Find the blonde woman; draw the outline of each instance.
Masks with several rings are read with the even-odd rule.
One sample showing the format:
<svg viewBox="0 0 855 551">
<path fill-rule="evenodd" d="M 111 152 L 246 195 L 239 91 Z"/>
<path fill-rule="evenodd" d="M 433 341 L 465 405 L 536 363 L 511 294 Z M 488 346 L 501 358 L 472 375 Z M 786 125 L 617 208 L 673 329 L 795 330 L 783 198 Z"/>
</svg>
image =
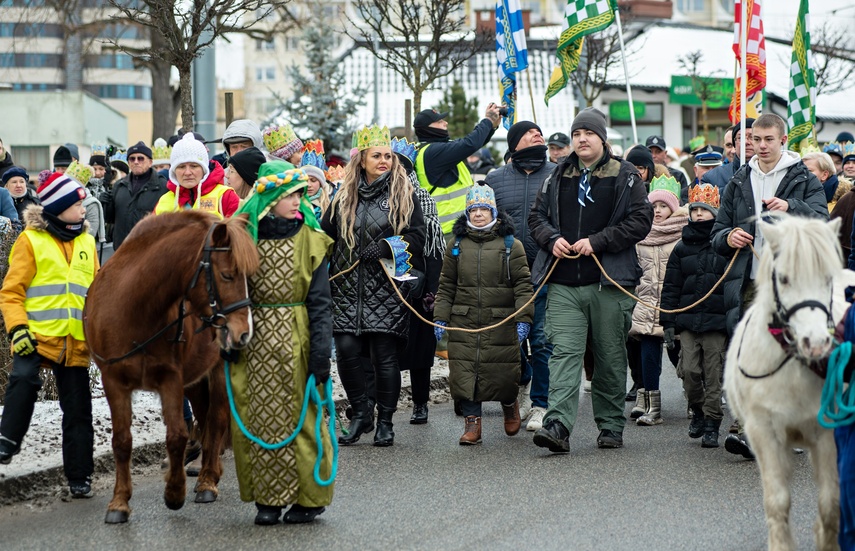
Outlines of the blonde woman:
<svg viewBox="0 0 855 551">
<path fill-rule="evenodd" d="M 397 157 L 391 150 L 389 129 L 372 126 L 357 131 L 357 151 L 347 165 L 345 178 L 323 218 L 321 227 L 334 241 L 330 270 L 333 275 L 346 270 L 359 260 L 359 264 L 355 269 L 332 280 L 333 322 L 338 371 L 354 413 L 347 435 L 339 437 L 339 444 L 348 445 L 356 443 L 362 435 L 374 431 L 374 407 L 369 404 L 365 375 L 360 358 L 364 347 L 369 352 L 375 373 L 378 420 L 374 446 L 391 446 L 394 442 L 392 416 L 397 406 L 401 384 L 397 350 L 406 344 L 410 318 L 409 311 L 400 301 L 378 260 L 384 258 L 405 262 L 421 257 L 425 236 L 425 227 L 422 211 L 414 193 L 413 187 Z M 412 289 L 412 283 L 399 284 L 405 298 Z"/>
</svg>

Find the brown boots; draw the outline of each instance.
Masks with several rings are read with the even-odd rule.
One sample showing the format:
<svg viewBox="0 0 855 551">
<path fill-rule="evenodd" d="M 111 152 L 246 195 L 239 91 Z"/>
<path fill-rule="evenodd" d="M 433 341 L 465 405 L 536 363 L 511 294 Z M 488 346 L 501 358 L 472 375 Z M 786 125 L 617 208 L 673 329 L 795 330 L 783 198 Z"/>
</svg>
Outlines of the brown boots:
<svg viewBox="0 0 855 551">
<path fill-rule="evenodd" d="M 501 404 L 504 418 L 504 429 L 506 434 L 510 436 L 516 435 L 519 431 L 521 427 L 521 419 L 519 409 L 519 402 L 517 399 L 513 404 L 509 405 Z"/>
<path fill-rule="evenodd" d="M 473 445 L 481 443 L 481 417 L 469 416 L 465 418 L 465 429 L 464 434 L 460 437 L 459 442 L 460 445 Z"/>
</svg>

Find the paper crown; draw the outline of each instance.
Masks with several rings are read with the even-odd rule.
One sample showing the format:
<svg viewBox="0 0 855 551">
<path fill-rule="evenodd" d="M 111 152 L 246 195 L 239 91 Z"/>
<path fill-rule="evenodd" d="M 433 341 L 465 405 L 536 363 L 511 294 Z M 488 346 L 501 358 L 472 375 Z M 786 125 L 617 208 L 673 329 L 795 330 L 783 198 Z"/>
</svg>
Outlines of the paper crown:
<svg viewBox="0 0 855 551">
<path fill-rule="evenodd" d="M 391 142 L 389 129 L 385 126 L 381 128 L 377 124 L 360 128 L 354 135 L 354 146 L 360 151 L 373 147 L 389 147 Z"/>
<path fill-rule="evenodd" d="M 169 165 L 172 151 L 172 147 L 167 145 L 167 143 L 162 137 L 155 140 L 152 148 L 153 160 L 153 165 Z"/>
<path fill-rule="evenodd" d="M 400 154 L 408 158 L 414 165 L 417 157 L 417 152 L 415 144 L 411 143 L 405 138 L 391 138 L 391 147 L 393 152 Z"/>
<path fill-rule="evenodd" d="M 318 139 L 319 140 L 309 140 L 304 144 L 301 166 L 311 166 L 316 167 L 322 171 L 326 171 L 327 169 L 324 152 L 323 141 Z"/>
<path fill-rule="evenodd" d="M 87 184 L 91 178 L 93 173 L 93 169 L 89 165 L 83 164 L 77 161 L 73 161 L 66 169 L 65 174 L 75 180 L 83 186 Z"/>
<path fill-rule="evenodd" d="M 408 243 L 403 240 L 401 236 L 394 236 L 384 239 L 389 246 L 392 252 L 392 259 L 381 258 L 380 261 L 385 271 L 393 278 L 399 281 L 404 281 L 414 279 L 416 277 L 410 274 L 412 267 L 410 260 L 412 255 L 408 250 Z"/>
<path fill-rule="evenodd" d="M 689 203 L 703 203 L 716 208 L 720 208 L 720 192 L 717 186 L 708 183 L 704 183 L 693 186 L 689 188 Z"/>
<path fill-rule="evenodd" d="M 304 182 L 308 185 L 308 175 L 302 169 L 296 168 L 281 173 L 268 175 L 259 178 L 255 183 L 255 188 L 257 193 L 263 193 L 278 186 L 289 184 L 295 181 Z"/>
<path fill-rule="evenodd" d="M 466 197 L 466 211 L 468 212 L 471 208 L 480 207 L 489 208 L 496 217 L 496 201 L 494 191 L 489 185 L 483 184 L 476 184 L 471 187 Z"/>
<path fill-rule="evenodd" d="M 842 155 L 842 149 L 841 145 L 837 142 L 828 142 L 822 149 L 823 152 L 830 154 L 835 153 L 833 154 Z"/>
<path fill-rule="evenodd" d="M 681 192 L 681 186 L 673 176 L 667 175 L 669 176 L 661 175 L 663 176 L 654 177 L 650 184 L 649 193 L 659 190 L 669 192 L 679 199 Z"/>
<path fill-rule="evenodd" d="M 91 151 L 90 158 L 96 156 L 102 156 L 106 157 L 107 146 L 103 144 L 91 144 Z"/>
<path fill-rule="evenodd" d="M 849 142 L 842 145 L 842 154 L 845 159 L 849 157 L 855 157 L 855 143 Z"/>
<path fill-rule="evenodd" d="M 706 144 L 706 138 L 703 136 L 697 136 L 689 140 L 689 147 L 692 152 L 702 147 Z"/>
<path fill-rule="evenodd" d="M 343 166 L 338 165 L 336 166 L 329 167 L 325 174 L 327 181 L 335 184 L 339 183 L 343 181 L 345 177 L 345 170 Z"/>
<path fill-rule="evenodd" d="M 264 130 L 263 135 L 263 143 L 266 149 L 275 157 L 286 160 L 298 152 L 303 149 L 303 142 L 299 139 L 290 125 L 274 125 Z"/>
<path fill-rule="evenodd" d="M 821 150 L 814 140 L 812 136 L 808 136 L 800 141 L 796 146 L 795 150 L 803 157 L 810 153 L 821 152 Z"/>
<path fill-rule="evenodd" d="M 127 165 L 127 155 L 126 151 L 116 151 L 113 156 L 110 157 L 110 161 L 119 161 L 123 162 Z"/>
</svg>

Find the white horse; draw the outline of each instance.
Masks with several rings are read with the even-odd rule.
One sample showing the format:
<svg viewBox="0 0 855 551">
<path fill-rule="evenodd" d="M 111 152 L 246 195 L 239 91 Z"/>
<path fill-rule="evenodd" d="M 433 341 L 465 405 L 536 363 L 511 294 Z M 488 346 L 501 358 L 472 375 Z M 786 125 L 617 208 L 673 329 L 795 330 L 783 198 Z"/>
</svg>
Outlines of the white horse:
<svg viewBox="0 0 855 551">
<path fill-rule="evenodd" d="M 831 352 L 833 345 L 833 329 L 842 318 L 847 306 L 843 294 L 844 286 L 855 284 L 854 272 L 843 270 L 838 235 L 840 218 L 829 223 L 804 217 L 782 216 L 773 224 L 757 221 L 766 243 L 757 268 L 755 300 L 737 326 L 727 353 L 724 386 L 733 412 L 743 424 L 750 444 L 756 456 L 762 480 L 769 550 L 794 550 L 796 546 L 789 524 L 791 500 L 790 486 L 793 469 L 793 447 L 808 448 L 819 493 L 817 518 L 814 527 L 816 549 L 838 550 L 839 490 L 835 443 L 832 431 L 820 427 L 817 418 L 824 378 L 813 371 Z"/>
</svg>

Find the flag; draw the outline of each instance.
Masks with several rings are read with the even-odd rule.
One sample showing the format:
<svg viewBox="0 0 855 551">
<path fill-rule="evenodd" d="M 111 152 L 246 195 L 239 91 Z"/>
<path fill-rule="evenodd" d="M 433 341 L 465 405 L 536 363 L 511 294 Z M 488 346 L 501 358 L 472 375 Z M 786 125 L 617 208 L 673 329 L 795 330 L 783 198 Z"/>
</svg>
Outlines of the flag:
<svg viewBox="0 0 855 551">
<path fill-rule="evenodd" d="M 790 70 L 790 84 L 788 110 L 788 130 L 789 149 L 799 151 L 801 147 L 801 142 L 811 136 L 815 122 L 816 82 L 811 50 L 809 23 L 809 11 L 808 0 L 801 0 L 792 46 L 792 54 Z"/>
<path fill-rule="evenodd" d="M 508 113 L 504 118 L 504 125 L 507 130 L 516 120 L 516 78 L 515 73 L 524 70 L 528 67 L 527 50 L 522 14 L 519 0 L 499 0 L 496 5 L 496 52 L 499 71 L 499 86 L 502 103 L 508 107 Z"/>
<path fill-rule="evenodd" d="M 546 103 L 562 89 L 566 86 L 571 74 L 575 70 L 580 62 L 584 36 L 605 29 L 615 21 L 616 0 L 568 0 L 565 10 L 565 18 L 557 49 L 558 65 L 553 71 L 546 92 L 545 99 Z"/>
<path fill-rule="evenodd" d="M 737 58 L 737 62 L 741 64 L 741 41 L 742 33 L 746 32 L 746 71 L 747 75 L 746 98 L 749 98 L 766 87 L 766 56 L 764 31 L 761 16 L 761 0 L 735 0 L 735 14 L 733 50 Z M 740 104 L 741 99 L 740 90 L 742 85 L 740 72 L 736 79 L 734 91 L 729 113 L 730 119 L 735 124 L 740 118 L 741 113 Z M 742 1 L 746 1 L 746 13 L 749 24 L 744 27 L 741 23 Z"/>
</svg>

